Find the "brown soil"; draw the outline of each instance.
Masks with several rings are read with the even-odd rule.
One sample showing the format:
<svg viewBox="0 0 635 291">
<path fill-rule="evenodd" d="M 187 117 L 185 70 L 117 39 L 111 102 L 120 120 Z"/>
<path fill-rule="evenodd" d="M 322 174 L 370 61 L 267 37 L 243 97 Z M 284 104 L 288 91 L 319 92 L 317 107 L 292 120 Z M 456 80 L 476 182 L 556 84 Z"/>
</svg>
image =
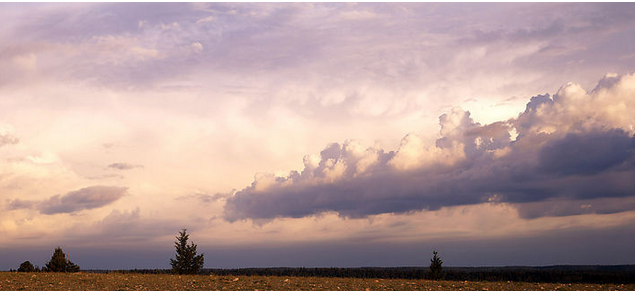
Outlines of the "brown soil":
<svg viewBox="0 0 635 291">
<path fill-rule="evenodd" d="M 363 290 L 508 290 L 635 290 L 635 285 L 609 284 L 568 284 L 546 283 L 492 282 L 470 282 L 388 279 L 321 278 L 307 277 L 216 276 L 131 274 L 104 274 L 82 273 L 63 274 L 57 273 L 18 273 L 0 272 L 0 290 Z"/>
</svg>

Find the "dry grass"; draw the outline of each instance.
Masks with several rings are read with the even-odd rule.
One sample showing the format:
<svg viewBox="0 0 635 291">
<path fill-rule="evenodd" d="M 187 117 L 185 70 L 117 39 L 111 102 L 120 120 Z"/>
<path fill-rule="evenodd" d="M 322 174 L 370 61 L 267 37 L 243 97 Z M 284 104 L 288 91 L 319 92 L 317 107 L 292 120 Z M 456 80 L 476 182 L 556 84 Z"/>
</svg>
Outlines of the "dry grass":
<svg viewBox="0 0 635 291">
<path fill-rule="evenodd" d="M 306 278 L 302 277 L 222 276 L 193 276 L 138 274 L 103 274 L 81 273 L 66 274 L 52 273 L 18 273 L 0 272 L 0 290 L 364 290 L 493 290 L 635 290 L 635 285 L 607 284 L 560 284 L 538 283 L 496 282 L 470 282 L 386 279 L 319 278 L 311 277 Z"/>
</svg>

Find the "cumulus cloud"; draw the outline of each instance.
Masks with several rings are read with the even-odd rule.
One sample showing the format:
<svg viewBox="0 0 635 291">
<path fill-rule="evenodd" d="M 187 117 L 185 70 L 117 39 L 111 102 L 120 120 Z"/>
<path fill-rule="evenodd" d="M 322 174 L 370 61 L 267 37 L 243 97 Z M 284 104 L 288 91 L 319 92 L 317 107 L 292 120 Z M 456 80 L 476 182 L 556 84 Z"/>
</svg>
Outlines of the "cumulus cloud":
<svg viewBox="0 0 635 291">
<path fill-rule="evenodd" d="M 46 200 L 38 201 L 23 200 L 17 199 L 11 201 L 8 208 L 11 210 L 22 209 L 37 209 L 40 213 L 49 215 L 63 213 L 70 213 L 102 207 L 110 204 L 116 201 L 125 195 L 127 188 L 123 187 L 101 186 L 92 186 L 69 192 L 64 195 L 56 195 Z"/>
<path fill-rule="evenodd" d="M 633 210 L 632 200 L 635 195 L 635 136 L 635 117 L 631 114 L 635 109 L 635 74 L 621 76 L 606 75 L 590 93 L 572 82 L 561 87 L 553 97 L 547 94 L 532 97 L 525 110 L 516 118 L 484 125 L 474 122 L 469 112 L 456 108 L 440 117 L 440 136 L 433 145 L 414 134 L 407 135 L 396 152 L 373 147 L 366 148 L 354 141 L 331 144 L 317 156 L 306 155 L 302 172 L 294 171 L 283 177 L 259 173 L 252 184 L 228 198 L 224 210 L 225 220 L 232 221 L 247 219 L 273 219 L 281 217 L 302 217 L 328 212 L 335 212 L 344 217 L 364 217 L 377 214 L 439 209 L 443 207 L 484 203 L 508 203 L 517 207 L 521 217 L 563 216 L 590 213 L 609 213 Z"/>
<path fill-rule="evenodd" d="M 119 170 L 128 170 L 137 168 L 141 168 L 144 166 L 142 165 L 137 164 L 121 163 L 113 163 L 109 165 L 108 164 L 108 168 Z"/>
</svg>

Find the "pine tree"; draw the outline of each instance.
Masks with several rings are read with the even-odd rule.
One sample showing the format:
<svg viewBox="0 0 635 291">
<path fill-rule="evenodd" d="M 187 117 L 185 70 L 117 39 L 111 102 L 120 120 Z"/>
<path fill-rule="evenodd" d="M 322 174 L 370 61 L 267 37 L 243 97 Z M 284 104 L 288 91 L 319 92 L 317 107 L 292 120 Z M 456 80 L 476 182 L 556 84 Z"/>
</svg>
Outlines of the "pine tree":
<svg viewBox="0 0 635 291">
<path fill-rule="evenodd" d="M 66 259 L 66 256 L 62 250 L 61 247 L 57 247 L 54 252 L 50 261 L 46 265 L 46 270 L 50 272 L 77 272 L 81 269 L 78 266 L 69 260 Z"/>
<path fill-rule="evenodd" d="M 433 251 L 433 258 L 431 259 L 430 270 L 430 279 L 434 280 L 438 280 L 443 278 L 443 274 L 442 265 L 443 262 L 438 255 L 437 251 Z"/>
<path fill-rule="evenodd" d="M 192 242 L 188 245 L 189 234 L 187 234 L 186 229 L 182 229 L 179 233 L 174 244 L 175 245 L 176 253 L 175 259 L 171 259 L 172 272 L 179 274 L 198 274 L 200 270 L 204 265 L 204 254 L 197 255 L 197 246 Z"/>
</svg>

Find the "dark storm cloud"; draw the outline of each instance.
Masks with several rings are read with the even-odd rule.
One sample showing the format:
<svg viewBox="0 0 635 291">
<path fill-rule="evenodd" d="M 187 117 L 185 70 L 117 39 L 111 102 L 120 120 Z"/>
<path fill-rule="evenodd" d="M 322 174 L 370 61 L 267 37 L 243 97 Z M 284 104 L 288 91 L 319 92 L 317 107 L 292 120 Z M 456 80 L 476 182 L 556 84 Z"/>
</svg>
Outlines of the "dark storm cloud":
<svg viewBox="0 0 635 291">
<path fill-rule="evenodd" d="M 119 170 L 128 170 L 137 168 L 141 168 L 144 166 L 142 165 L 137 164 L 121 163 L 113 163 L 109 165 L 108 168 Z"/>
<path fill-rule="evenodd" d="M 16 199 L 9 202 L 9 210 L 22 209 L 37 209 L 40 213 L 49 215 L 63 213 L 72 213 L 84 210 L 99 208 L 110 204 L 118 200 L 126 194 L 127 188 L 123 187 L 101 186 L 92 186 L 69 192 L 64 195 L 55 195 L 47 200 L 39 201 L 33 201 Z"/>
<path fill-rule="evenodd" d="M 539 150 L 539 159 L 540 169 L 546 172 L 565 176 L 572 175 L 592 175 L 600 173 L 610 168 L 623 163 L 630 158 L 632 158 L 635 151 L 635 139 L 630 137 L 626 132 L 618 129 L 604 132 L 594 132 L 582 134 L 572 133 L 562 139 L 551 141 Z"/>
<path fill-rule="evenodd" d="M 422 210 L 436 210 L 442 207 L 493 202 L 506 202 L 518 206 L 521 217 L 561 216 L 591 213 L 611 213 L 633 210 L 634 203 L 625 203 L 619 198 L 630 199 L 635 196 L 635 137 L 621 128 L 612 128 L 613 123 L 628 127 L 631 121 L 615 120 L 611 114 L 624 115 L 630 111 L 615 112 L 612 104 L 626 101 L 634 93 L 625 84 L 635 82 L 635 75 L 627 75 L 614 82 L 604 82 L 607 90 L 594 91 L 589 95 L 574 85 L 566 84 L 552 99 L 548 94 L 532 97 L 525 111 L 515 119 L 483 125 L 474 122 L 467 111 L 454 110 L 440 117 L 441 135 L 434 148 L 426 150 L 419 145 L 420 155 L 437 155 L 437 161 L 406 170 L 395 168 L 402 154 L 409 150 L 410 137 L 406 137 L 398 152 L 388 152 L 372 148 L 362 150 L 354 143 L 332 144 L 320 153 L 319 161 L 306 157 L 303 172 L 292 172 L 286 177 L 259 175 L 252 185 L 228 198 L 225 207 L 225 219 L 232 221 L 243 219 L 273 219 L 279 217 L 302 217 L 328 212 L 336 212 L 341 216 L 354 218 L 383 213 L 400 213 Z M 510 131 L 517 130 L 518 137 L 512 141 Z M 452 154 L 452 149 L 459 149 L 458 157 Z"/>
<path fill-rule="evenodd" d="M 237 192 L 235 196 L 228 198 L 225 208 L 226 218 L 231 221 L 244 218 L 269 219 L 280 217 L 300 217 L 332 211 L 337 212 L 342 216 L 355 218 L 384 213 L 401 213 L 420 210 L 437 210 L 445 206 L 467 205 L 488 202 L 526 203 L 560 197 L 573 199 L 632 196 L 635 192 L 635 186 L 631 179 L 635 174 L 635 167 L 631 165 L 621 171 L 610 171 L 590 177 L 570 176 L 555 177 L 542 173 L 539 166 L 527 164 L 516 164 L 509 158 L 504 161 L 496 162 L 489 160 L 467 162 L 461 165 L 457 165 L 455 169 L 419 171 L 406 174 L 392 173 L 387 169 L 367 177 L 353 178 L 337 182 L 313 185 L 273 186 L 263 191 L 257 191 L 252 187 Z M 561 216 L 581 213 L 559 212 L 555 210 L 541 212 L 545 216 Z M 632 206 L 619 209 L 620 211 L 633 210 Z M 526 218 L 535 218 L 537 215 L 522 215 Z"/>
</svg>

